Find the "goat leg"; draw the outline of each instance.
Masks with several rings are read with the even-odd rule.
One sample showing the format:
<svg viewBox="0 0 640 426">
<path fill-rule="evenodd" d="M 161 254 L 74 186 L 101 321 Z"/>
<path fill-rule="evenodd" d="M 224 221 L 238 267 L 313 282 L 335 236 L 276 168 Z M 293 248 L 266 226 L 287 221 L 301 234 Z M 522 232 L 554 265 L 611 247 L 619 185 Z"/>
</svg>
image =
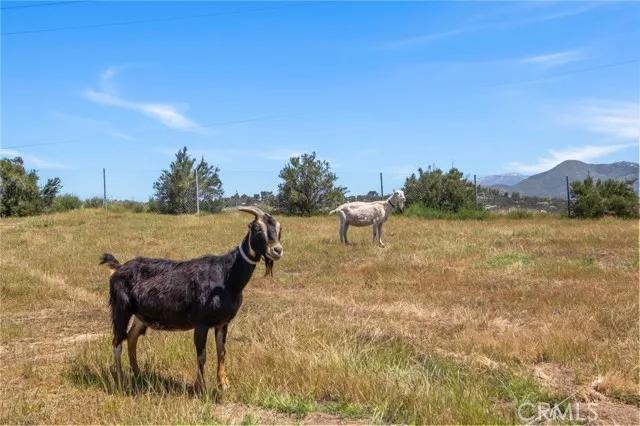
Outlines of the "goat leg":
<svg viewBox="0 0 640 426">
<path fill-rule="evenodd" d="M 116 376 L 117 386 L 121 386 L 122 382 L 123 375 L 121 365 L 122 343 L 122 342 L 114 344 L 113 352 L 114 358 L 114 367 Z"/>
<path fill-rule="evenodd" d="M 350 225 L 346 222 L 345 221 L 343 231 L 344 239 L 344 243 L 347 245 L 349 245 L 348 238 L 347 239 L 347 234 L 349 226 Z"/>
<path fill-rule="evenodd" d="M 125 339 L 127 335 L 127 327 L 131 314 L 130 312 L 117 301 L 112 306 L 112 318 L 114 335 L 112 344 L 113 344 L 114 365 L 118 387 L 122 385 L 122 376 L 123 378 L 121 365 L 122 343 Z"/>
<path fill-rule="evenodd" d="M 226 337 L 228 325 L 227 324 L 215 328 L 216 338 L 217 362 L 217 378 L 218 388 L 223 391 L 227 390 L 229 386 L 229 382 L 226 373 L 224 361 L 225 361 L 225 351 Z"/>
<path fill-rule="evenodd" d="M 382 241 L 382 224 L 379 224 L 378 227 L 377 235 L 378 237 L 378 241 L 381 247 L 385 247 L 385 245 Z"/>
<path fill-rule="evenodd" d="M 196 327 L 194 331 L 194 341 L 196 349 L 197 359 L 197 364 L 198 368 L 196 380 L 194 386 L 195 392 L 200 392 L 204 391 L 206 387 L 204 377 L 204 368 L 206 361 L 206 345 L 208 330 L 208 328 L 202 327 Z"/>
<path fill-rule="evenodd" d="M 145 333 L 147 328 L 145 324 L 141 321 L 135 317 L 134 318 L 132 324 L 127 334 L 127 344 L 130 364 L 134 374 L 137 375 L 140 373 L 139 367 L 137 361 L 137 343 L 139 336 Z"/>
</svg>

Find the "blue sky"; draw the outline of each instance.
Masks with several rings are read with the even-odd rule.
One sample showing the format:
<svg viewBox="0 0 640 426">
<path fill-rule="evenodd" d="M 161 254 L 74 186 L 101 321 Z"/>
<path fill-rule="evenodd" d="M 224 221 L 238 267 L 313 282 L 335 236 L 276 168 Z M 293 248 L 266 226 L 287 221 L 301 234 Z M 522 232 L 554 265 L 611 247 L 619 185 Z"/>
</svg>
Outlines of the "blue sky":
<svg viewBox="0 0 640 426">
<path fill-rule="evenodd" d="M 469 175 L 514 172 L 530 174 L 545 170 L 568 158 L 590 162 L 637 161 L 640 119 L 640 3 L 529 2 L 383 3 L 286 3 L 58 2 L 54 4 L 2 2 L 2 156 L 22 155 L 28 167 L 39 169 L 41 177 L 61 176 L 65 191 L 85 197 L 102 194 L 101 170 L 107 168 L 109 197 L 145 200 L 153 193 L 152 184 L 182 145 L 220 168 L 226 194 L 277 190 L 278 172 L 290 156 L 312 151 L 331 162 L 341 184 L 355 194 L 378 189 L 378 172 L 384 172 L 386 189 L 402 186 L 405 177 L 420 166 L 458 167 Z"/>
</svg>

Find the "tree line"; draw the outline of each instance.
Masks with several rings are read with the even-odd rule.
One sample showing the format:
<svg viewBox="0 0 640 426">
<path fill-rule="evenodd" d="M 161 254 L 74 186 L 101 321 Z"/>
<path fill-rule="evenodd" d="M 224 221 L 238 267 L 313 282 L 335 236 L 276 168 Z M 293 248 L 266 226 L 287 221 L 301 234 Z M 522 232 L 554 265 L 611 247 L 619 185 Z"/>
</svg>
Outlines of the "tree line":
<svg viewBox="0 0 640 426">
<path fill-rule="evenodd" d="M 280 181 L 277 194 L 263 190 L 260 194 L 225 197 L 219 168 L 211 165 L 203 158 L 192 157 L 185 146 L 176 153 L 174 159 L 153 184 L 154 194 L 148 202 L 118 201 L 116 205 L 124 209 L 172 214 L 193 213 L 197 202 L 201 212 L 219 212 L 223 207 L 250 204 L 263 204 L 274 210 L 292 215 L 307 216 L 325 212 L 346 201 L 371 201 L 382 197 L 375 190 L 361 196 L 348 196 L 347 188 L 337 185 L 338 178 L 327 161 L 318 158 L 315 152 L 290 158 L 279 173 Z M 62 185 L 59 178 L 48 179 L 44 185 L 38 187 L 38 176 L 35 170 L 26 170 L 20 157 L 0 160 L 0 216 L 22 216 L 73 209 L 81 207 L 100 207 L 103 199 L 96 197 L 82 202 L 78 197 L 69 194 L 59 195 Z M 421 216 L 437 217 L 432 212 L 447 212 L 469 217 L 481 217 L 484 208 L 476 203 L 474 183 L 468 180 L 460 170 L 452 168 L 446 172 L 438 168 L 421 169 L 407 177 L 403 188 L 409 212 Z M 614 180 L 596 181 L 589 177 L 571 184 L 573 196 L 570 207 L 573 217 L 601 217 L 607 215 L 626 217 L 638 217 L 638 197 L 628 183 Z"/>
</svg>

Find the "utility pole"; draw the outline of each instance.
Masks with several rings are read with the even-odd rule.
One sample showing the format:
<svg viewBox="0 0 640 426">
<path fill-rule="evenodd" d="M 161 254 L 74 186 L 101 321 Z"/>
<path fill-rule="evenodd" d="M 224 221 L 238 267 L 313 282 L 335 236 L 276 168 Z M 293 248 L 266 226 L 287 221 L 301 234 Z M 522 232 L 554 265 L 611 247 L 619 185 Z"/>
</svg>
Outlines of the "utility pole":
<svg viewBox="0 0 640 426">
<path fill-rule="evenodd" d="M 383 175 L 381 171 L 380 174 L 380 193 L 381 199 L 384 199 L 383 182 Z"/>
<path fill-rule="evenodd" d="M 197 168 L 196 168 L 195 172 L 195 176 L 196 194 L 196 213 L 198 216 L 200 212 L 199 203 L 199 184 Z"/>
<path fill-rule="evenodd" d="M 569 218 L 571 216 L 570 197 L 570 190 L 569 179 L 567 175 L 566 178 L 566 182 L 567 200 L 567 212 Z"/>
<path fill-rule="evenodd" d="M 474 194 L 475 204 L 477 208 L 478 202 L 478 194 L 477 187 L 476 174 L 474 174 Z"/>
<path fill-rule="evenodd" d="M 103 207 L 105 210 L 107 206 L 106 185 L 106 171 L 104 167 L 103 170 Z"/>
</svg>

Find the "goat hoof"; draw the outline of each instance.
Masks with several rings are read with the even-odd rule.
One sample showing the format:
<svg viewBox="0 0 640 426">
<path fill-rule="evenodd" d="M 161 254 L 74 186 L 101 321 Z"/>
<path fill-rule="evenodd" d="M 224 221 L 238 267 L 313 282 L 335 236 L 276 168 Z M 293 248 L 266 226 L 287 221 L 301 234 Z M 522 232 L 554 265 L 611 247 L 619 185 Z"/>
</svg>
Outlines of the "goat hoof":
<svg viewBox="0 0 640 426">
<path fill-rule="evenodd" d="M 224 379 L 219 380 L 218 385 L 218 389 L 223 392 L 227 391 L 229 388 L 230 387 L 228 379 L 224 378 Z"/>
</svg>

